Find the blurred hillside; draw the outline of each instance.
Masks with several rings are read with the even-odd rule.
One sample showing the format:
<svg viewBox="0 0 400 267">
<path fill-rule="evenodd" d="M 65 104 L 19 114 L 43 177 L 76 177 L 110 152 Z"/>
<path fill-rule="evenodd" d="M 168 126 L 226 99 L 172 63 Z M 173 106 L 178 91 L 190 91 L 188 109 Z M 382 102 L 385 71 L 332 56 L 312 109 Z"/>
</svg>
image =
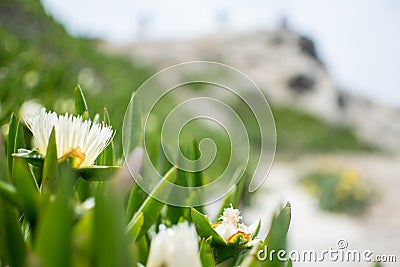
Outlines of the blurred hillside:
<svg viewBox="0 0 400 267">
<path fill-rule="evenodd" d="M 272 32 L 259 32 L 246 35 L 209 37 L 191 41 L 152 43 L 138 43 L 121 47 L 112 47 L 102 44 L 100 50 L 98 40 L 71 37 L 43 8 L 38 0 L 3 0 L 0 4 L 0 93 L 0 124 L 6 123 L 10 112 L 18 112 L 18 107 L 25 101 L 33 98 L 38 99 L 46 108 L 61 112 L 73 112 L 72 89 L 78 81 L 86 92 L 91 111 L 101 113 L 103 107 L 108 107 L 114 128 L 120 129 L 123 117 L 131 92 L 154 72 L 172 64 L 193 60 L 214 60 L 229 64 L 243 71 L 255 80 L 272 102 L 278 134 L 278 149 L 287 151 L 301 153 L 306 151 L 364 150 L 372 148 L 355 135 L 349 120 L 342 121 L 359 110 L 349 114 L 345 111 L 350 104 L 349 98 L 339 93 L 319 59 L 312 41 L 283 29 Z M 116 137 L 118 143 L 121 135 L 117 133 Z"/>
<path fill-rule="evenodd" d="M 168 66 L 186 61 L 205 60 L 215 61 L 227 64 L 243 72 L 250 77 L 263 91 L 272 105 L 278 132 L 278 148 L 287 148 L 291 150 L 311 150 L 369 149 L 373 147 L 396 152 L 400 150 L 400 111 L 338 88 L 329 73 L 319 56 L 314 41 L 306 36 L 301 36 L 283 25 L 274 30 L 235 34 L 228 34 L 224 33 L 185 41 L 179 41 L 149 42 L 143 41 L 121 46 L 103 46 L 109 51 L 130 55 L 144 64 L 162 69 Z M 247 88 L 243 88 L 243 94 L 252 94 Z"/>
<path fill-rule="evenodd" d="M 1 0 L 0 6 L 0 124 L 7 122 L 10 112 L 17 112 L 20 105 L 26 100 L 33 98 L 39 99 L 46 108 L 62 112 L 73 112 L 73 90 L 75 83 L 79 82 L 85 91 L 90 105 L 90 109 L 96 112 L 102 112 L 103 107 L 109 107 L 111 119 L 115 127 L 120 128 L 124 112 L 129 101 L 131 92 L 146 79 L 150 71 L 136 64 L 131 60 L 127 60 L 122 57 L 108 56 L 97 50 L 97 41 L 72 37 L 66 33 L 65 29 L 46 13 L 39 0 Z"/>
</svg>

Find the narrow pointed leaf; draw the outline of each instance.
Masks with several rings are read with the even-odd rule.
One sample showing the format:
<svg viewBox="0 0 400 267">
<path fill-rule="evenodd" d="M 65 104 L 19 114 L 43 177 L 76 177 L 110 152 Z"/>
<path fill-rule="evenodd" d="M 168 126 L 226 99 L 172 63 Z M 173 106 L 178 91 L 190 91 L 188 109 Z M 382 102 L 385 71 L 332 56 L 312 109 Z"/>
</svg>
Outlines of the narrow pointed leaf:
<svg viewBox="0 0 400 267">
<path fill-rule="evenodd" d="M 76 115 L 82 115 L 83 120 L 84 119 L 88 119 L 89 117 L 89 113 L 87 104 L 82 90 L 79 84 L 76 84 L 75 89 L 74 87 L 75 105 L 75 111 Z"/>
<path fill-rule="evenodd" d="M 2 198 L 6 200 L 10 203 L 17 206 L 18 207 L 20 207 L 20 202 L 19 202 L 16 188 L 10 184 L 7 183 L 1 180 L 0 181 L 0 198 Z"/>
<path fill-rule="evenodd" d="M 253 247 L 246 255 L 240 264 L 241 267 L 258 267 L 262 266 L 262 263 L 260 259 L 258 259 L 257 254 L 262 248 L 258 246 L 253 246 Z"/>
<path fill-rule="evenodd" d="M 128 235 L 131 240 L 132 241 L 136 241 L 136 240 L 140 233 L 143 226 L 144 221 L 144 217 L 143 213 L 141 213 L 137 216 L 135 216 L 135 219 L 132 224 L 132 227 L 130 228 L 130 232 L 128 232 Z"/>
<path fill-rule="evenodd" d="M 129 221 L 138 210 L 145 200 L 147 196 L 146 192 L 142 190 L 138 184 L 134 183 L 132 187 L 128 201 L 128 203 L 126 213 L 127 222 L 129 222 Z"/>
<path fill-rule="evenodd" d="M 113 166 L 114 164 L 114 148 L 113 141 L 111 141 L 109 145 L 101 152 L 97 160 L 97 165 L 108 166 Z M 108 125 L 110 126 L 111 124 L 110 118 L 108 112 L 106 108 L 104 108 L 103 122 Z"/>
<path fill-rule="evenodd" d="M 86 167 L 77 169 L 77 171 L 82 178 L 88 181 L 104 181 L 111 180 L 113 176 L 120 168 L 119 166 L 101 166 L 93 165 Z"/>
<path fill-rule="evenodd" d="M 26 147 L 24 135 L 24 128 L 23 124 L 19 121 L 18 120 L 17 126 L 15 138 L 13 154 L 14 153 L 19 150 L 18 149 Z"/>
<path fill-rule="evenodd" d="M 25 266 L 26 254 L 26 248 L 19 223 L 15 207 L 8 201 L 15 198 L 16 190 L 7 184 L 8 178 L 8 172 L 7 167 L 8 159 L 4 150 L 2 135 L 0 133 L 0 181 L 10 199 L 6 199 L 3 194 L 0 197 L 0 260 L 3 266 Z M 17 198 L 14 202 L 19 200 Z"/>
<path fill-rule="evenodd" d="M 274 251 L 285 250 L 286 248 L 286 243 L 287 233 L 289 228 L 291 216 L 291 209 L 289 201 L 280 211 L 277 215 L 273 217 L 270 229 L 268 234 L 264 241 L 259 245 L 257 250 L 263 250 L 267 247 L 269 251 L 276 250 Z M 277 257 L 274 257 L 272 260 L 268 257 L 265 258 L 265 261 L 260 261 L 254 253 L 253 253 L 245 260 L 246 264 L 241 264 L 244 266 L 258 266 L 279 267 L 283 267 L 286 263 L 282 261 L 279 261 Z"/>
<path fill-rule="evenodd" d="M 144 216 L 144 221 L 143 226 L 139 234 L 138 239 L 140 239 L 147 231 L 153 223 L 155 223 L 161 211 L 165 204 L 157 200 L 151 196 L 148 196 L 141 206 L 138 211 L 129 223 L 127 227 L 127 231 L 128 233 L 132 231 L 133 224 L 136 219 L 142 212 Z M 176 173 L 177 169 L 174 167 L 167 172 L 163 178 L 155 188 L 152 193 L 152 195 L 169 195 L 170 192 L 168 191 L 169 187 L 167 187 L 167 183 L 173 183 L 176 178 Z"/>
<path fill-rule="evenodd" d="M 38 213 L 38 209 L 39 193 L 35 180 L 30 171 L 27 163 L 21 159 L 14 159 L 13 176 L 13 180 L 17 191 L 19 202 L 21 203 L 22 211 L 30 223 L 33 228 L 35 226 Z"/>
<path fill-rule="evenodd" d="M 35 250 L 41 262 L 42 266 L 47 267 L 51 267 L 55 266 L 60 267 L 66 267 L 70 266 L 71 258 L 71 233 L 74 220 L 74 211 L 70 199 L 73 194 L 73 188 L 76 178 L 73 171 L 66 162 L 60 165 L 60 174 L 59 185 L 56 190 L 54 200 L 49 202 L 44 211 L 38 223 L 38 230 L 35 245 Z"/>
<path fill-rule="evenodd" d="M 17 152 L 12 154 L 12 157 L 17 158 L 21 158 L 25 160 L 27 162 L 33 165 L 38 167 L 42 167 L 43 166 L 44 158 L 39 152 L 35 150 L 19 149 L 18 148 Z"/>
<path fill-rule="evenodd" d="M 104 190 L 99 190 L 96 194 L 96 203 L 94 211 L 94 224 L 92 238 L 94 253 L 94 266 L 105 267 L 113 266 L 118 267 L 132 266 L 130 262 L 132 258 L 129 254 L 127 238 L 124 231 L 124 214 L 122 202 L 122 197 L 114 187 L 105 185 Z"/>
<path fill-rule="evenodd" d="M 143 143 L 142 140 L 142 114 L 140 101 L 137 96 L 133 95 L 131 99 L 132 104 L 129 105 L 127 109 L 124 121 L 124 127 L 122 133 L 122 141 L 126 156 L 137 147 L 141 147 Z"/>
<path fill-rule="evenodd" d="M 25 266 L 26 254 L 26 245 L 25 245 L 15 208 L 9 203 L 5 200 L 0 197 L 0 258 L 4 266 L 13 266 L 20 267 Z"/>
<path fill-rule="evenodd" d="M 199 254 L 202 265 L 202 267 L 211 267 L 215 266 L 212 249 L 210 244 L 212 238 L 208 238 L 210 239 L 202 239 L 200 245 L 200 250 Z"/>
<path fill-rule="evenodd" d="M 223 245 L 227 245 L 226 241 L 213 229 L 207 217 L 199 212 L 195 209 L 191 207 L 191 217 L 194 224 L 199 235 L 203 238 L 207 238 L 212 237 L 212 242 L 218 244 Z"/>
<path fill-rule="evenodd" d="M 199 172 L 194 172 L 194 182 L 193 186 L 196 186 L 194 187 L 205 185 L 204 177 L 203 176 L 202 172 L 197 171 Z M 198 159 L 200 158 L 199 143 L 196 141 L 194 141 L 193 144 L 193 159 Z M 197 166 L 197 168 L 198 170 L 200 166 Z"/>
<path fill-rule="evenodd" d="M 74 226 L 71 234 L 72 234 L 71 266 L 93 266 L 91 263 L 92 259 L 91 255 L 92 251 L 91 241 L 93 237 L 92 236 L 93 232 L 91 231 L 93 223 L 94 215 L 93 209 L 86 212 L 88 213 L 81 216 Z"/>
<path fill-rule="evenodd" d="M 57 150 L 55 136 L 55 130 L 53 127 L 49 140 L 45 159 L 44 161 L 42 179 L 42 188 L 44 191 L 49 190 L 52 192 L 55 190 L 55 184 L 59 174 L 58 171 L 58 167 Z"/>
<path fill-rule="evenodd" d="M 13 113 L 12 112 L 9 124 L 8 138 L 7 145 L 7 164 L 10 175 L 12 172 L 13 160 L 12 155 L 15 151 L 14 152 L 15 144 L 15 139 L 17 130 L 18 120 L 15 114 Z"/>
</svg>

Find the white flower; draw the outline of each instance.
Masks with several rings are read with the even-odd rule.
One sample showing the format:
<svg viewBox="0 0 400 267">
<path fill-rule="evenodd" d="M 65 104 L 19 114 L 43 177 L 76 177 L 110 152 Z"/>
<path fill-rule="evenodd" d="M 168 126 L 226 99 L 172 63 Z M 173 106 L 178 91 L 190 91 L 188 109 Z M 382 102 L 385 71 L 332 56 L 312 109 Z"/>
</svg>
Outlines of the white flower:
<svg viewBox="0 0 400 267">
<path fill-rule="evenodd" d="M 223 221 L 214 224 L 214 230 L 223 238 L 229 243 L 232 237 L 239 233 L 243 234 L 245 239 L 249 242 L 252 236 L 252 232 L 245 224 L 239 223 L 242 218 L 238 209 L 234 209 L 231 204 L 230 208 L 225 208 L 223 214 L 219 219 Z"/>
<path fill-rule="evenodd" d="M 24 102 L 21 106 L 19 110 L 19 115 L 22 119 L 30 115 L 28 114 L 34 114 L 40 112 L 43 107 L 43 106 L 39 101 L 35 99 L 31 99 Z"/>
<path fill-rule="evenodd" d="M 37 149 L 41 154 L 45 155 L 47 150 L 48 143 L 52 129 L 55 128 L 57 151 L 57 156 L 59 159 L 69 156 L 74 156 L 74 167 L 83 167 L 92 165 L 98 156 L 109 144 L 114 136 L 115 132 L 111 127 L 104 124 L 94 123 L 90 120 L 82 120 L 81 116 L 74 116 L 70 114 L 59 115 L 54 112 L 48 112 L 43 108 L 40 112 L 33 115 L 24 117 L 26 124 L 32 133 L 34 138 L 34 143 Z"/>
<path fill-rule="evenodd" d="M 189 226 L 188 222 L 184 222 L 172 227 L 160 229 L 160 231 L 153 239 L 151 243 L 148 261 L 147 262 L 147 267 L 201 267 L 201 263 L 198 254 L 199 250 L 198 245 L 198 241 L 196 232 L 193 226 Z"/>
</svg>

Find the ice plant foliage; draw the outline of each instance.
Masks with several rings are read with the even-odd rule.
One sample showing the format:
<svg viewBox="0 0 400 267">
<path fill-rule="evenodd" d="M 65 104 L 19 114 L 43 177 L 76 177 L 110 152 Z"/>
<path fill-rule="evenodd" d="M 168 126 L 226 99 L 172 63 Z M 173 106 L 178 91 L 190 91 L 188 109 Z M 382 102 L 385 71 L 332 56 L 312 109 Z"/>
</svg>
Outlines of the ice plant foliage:
<svg viewBox="0 0 400 267">
<path fill-rule="evenodd" d="M 147 266 L 148 267 L 185 267 L 189 266 L 194 267 L 202 267 L 198 254 L 199 249 L 198 244 L 198 240 L 196 232 L 193 226 L 190 226 L 186 221 L 170 228 L 162 228 L 158 234 L 152 239 Z"/>
<path fill-rule="evenodd" d="M 283 261 L 262 262 L 254 255 L 267 246 L 269 251 L 286 250 L 286 237 L 290 222 L 290 203 L 273 216 L 268 236 L 261 240 L 256 238 L 260 225 L 260 220 L 247 227 L 241 221 L 240 211 L 232 206 L 226 207 L 226 202 L 241 203 L 245 187 L 238 187 L 223 200 L 224 209 L 216 224 L 211 223 L 203 207 L 176 207 L 160 201 L 150 194 L 146 196 L 137 184 L 132 182 L 132 177 L 151 178 L 141 167 L 146 147 L 139 140 L 123 168 L 114 165 L 114 150 L 110 143 L 116 131 L 110 127 L 110 120 L 106 108 L 103 115 L 103 123 L 97 123 L 88 119 L 90 113 L 81 88 L 77 85 L 74 90 L 75 98 L 75 113 L 83 116 L 61 115 L 38 107 L 28 102 L 21 112 L 27 126 L 33 134 L 34 151 L 26 149 L 23 125 L 13 113 L 8 124 L 6 150 L 0 133 L 0 234 L 1 251 L 0 256 L 0 266 L 93 266 L 136 267 L 140 266 L 155 267 L 271 266 L 283 266 Z M 193 174 L 172 166 L 154 188 L 155 195 L 172 195 L 169 184 L 194 178 Z M 132 121 L 126 136 L 134 138 L 142 135 L 143 127 L 139 106 L 129 110 L 128 116 Z M 152 162 L 158 162 L 160 166 L 168 166 L 171 162 L 162 153 L 149 153 Z M 190 148 L 191 158 L 198 158 L 197 143 L 189 142 L 184 146 Z M 209 182 L 205 174 L 200 171 L 199 187 Z M 354 175 L 347 175 L 347 182 L 354 182 Z M 98 159 L 100 166 L 90 166 Z M 166 228 L 161 222 L 170 223 L 170 227 Z M 187 202 L 191 203 L 191 195 L 187 195 Z"/>
<path fill-rule="evenodd" d="M 220 221 L 212 225 L 214 229 L 227 243 L 231 243 L 234 239 L 240 235 L 246 241 L 250 241 L 252 238 L 252 232 L 245 224 L 239 223 L 242 218 L 238 209 L 234 209 L 231 203 L 231 207 L 225 208 L 223 213 L 220 217 Z"/>
<path fill-rule="evenodd" d="M 70 114 L 60 115 L 54 112 L 47 112 L 44 108 L 39 112 L 24 118 L 27 126 L 33 134 L 35 147 L 41 154 L 45 155 L 46 153 L 49 140 L 52 129 L 55 128 L 58 160 L 71 155 L 74 159 L 74 167 L 84 167 L 92 165 L 101 152 L 109 145 L 115 133 L 110 126 L 104 124 L 95 123 L 90 120 L 83 120 L 81 116 L 74 116 Z"/>
</svg>

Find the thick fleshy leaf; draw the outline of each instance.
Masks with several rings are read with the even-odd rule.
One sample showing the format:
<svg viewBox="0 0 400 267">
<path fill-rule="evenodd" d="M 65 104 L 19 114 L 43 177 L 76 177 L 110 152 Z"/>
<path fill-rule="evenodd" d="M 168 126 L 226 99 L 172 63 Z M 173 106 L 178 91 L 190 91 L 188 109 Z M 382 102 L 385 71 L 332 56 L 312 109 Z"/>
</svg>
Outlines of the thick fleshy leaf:
<svg viewBox="0 0 400 267">
<path fill-rule="evenodd" d="M 65 162 L 59 165 L 60 171 L 59 183 L 53 200 L 49 200 L 38 223 L 38 227 L 37 236 L 34 248 L 37 255 L 41 262 L 41 266 L 48 267 L 59 266 L 57 267 L 70 266 L 71 260 L 71 233 L 74 220 L 74 212 L 70 198 L 73 196 L 73 188 L 76 178 L 73 171 L 67 162 Z"/>
<path fill-rule="evenodd" d="M 135 241 L 139 235 L 143 226 L 144 221 L 144 217 L 143 213 L 141 213 L 137 216 L 135 216 L 135 220 L 132 223 L 132 227 L 129 228 L 130 232 L 128 232 L 129 238 L 133 241 Z"/>
<path fill-rule="evenodd" d="M 16 188 L 18 196 L 18 200 L 21 204 L 22 211 L 30 223 L 33 228 L 34 228 L 38 214 L 38 210 L 39 192 L 36 183 L 35 179 L 32 175 L 30 171 L 29 167 L 27 163 L 21 159 L 14 159 L 13 172 L 13 178 L 14 184 Z"/>
<path fill-rule="evenodd" d="M 272 221 L 270 230 L 265 240 L 264 239 L 264 244 L 268 246 L 269 249 L 276 249 L 276 251 L 286 248 L 286 236 L 289 228 L 291 217 L 291 207 L 289 201 L 285 206 L 279 213 L 278 215 L 274 217 Z"/>
<path fill-rule="evenodd" d="M 130 233 L 135 221 L 136 221 L 136 217 L 143 213 L 144 217 L 144 221 L 143 226 L 139 234 L 138 238 L 139 240 L 156 221 L 161 211 L 165 204 L 159 201 L 151 196 L 148 196 L 132 219 L 127 226 L 127 232 Z M 169 195 L 169 187 L 167 187 L 168 183 L 173 183 L 176 178 L 176 173 L 177 169 L 173 166 L 164 176 L 163 178 L 155 188 L 151 195 Z"/>
<path fill-rule="evenodd" d="M 200 236 L 200 237 L 208 239 L 210 237 L 212 237 L 212 242 L 218 244 L 226 246 L 227 244 L 223 238 L 213 229 L 207 217 L 199 212 L 195 209 L 191 207 L 191 216 L 192 220 L 195 225 L 197 231 Z"/>
<path fill-rule="evenodd" d="M 0 180 L 0 199 L 1 197 L 3 198 L 14 205 L 15 205 L 18 207 L 20 207 L 20 203 L 18 197 L 17 191 L 15 187 L 10 184 L 7 183 Z"/>
<path fill-rule="evenodd" d="M 43 165 L 44 160 L 44 156 L 39 153 L 39 152 L 35 150 L 19 149 L 18 148 L 17 153 L 12 153 L 12 157 L 18 158 L 22 158 L 23 159 L 29 163 L 33 165 L 38 167 L 42 167 Z"/>
<path fill-rule="evenodd" d="M 22 234 L 20 224 L 19 226 L 16 210 L 12 205 L 5 200 L 0 197 L 0 257 L 2 264 L 6 264 L 3 266 L 25 266 L 26 254 L 26 248 Z"/>
<path fill-rule="evenodd" d="M 135 104 L 131 104 L 129 105 L 125 114 L 123 131 L 122 132 L 122 141 L 124 149 L 125 156 L 126 156 L 137 147 L 141 147 L 143 143 L 142 140 L 142 114 L 140 101 L 137 96 L 133 94 L 131 99 L 131 103 L 135 98 Z"/>
<path fill-rule="evenodd" d="M 290 203 L 288 202 L 281 210 L 278 215 L 275 215 L 272 220 L 271 226 L 268 234 L 264 241 L 257 247 L 257 251 L 255 253 L 253 247 L 252 251 L 244 261 L 241 265 L 247 267 L 264 266 L 281 267 L 285 266 L 286 262 L 280 261 L 275 256 L 271 261 L 268 256 L 262 262 L 258 259 L 256 254 L 259 250 L 263 250 L 267 247 L 269 251 L 276 250 L 274 251 L 285 250 L 286 248 L 286 238 L 288 230 L 290 223 L 291 212 Z"/>
<path fill-rule="evenodd" d="M 93 209 L 91 209 L 84 214 L 83 214 L 75 224 L 72 231 L 72 239 L 71 266 L 93 266 L 91 263 L 92 257 L 91 259 L 92 246 L 91 248 L 92 233 L 91 228 L 93 224 L 94 214 Z"/>
<path fill-rule="evenodd" d="M 183 218 L 189 221 L 191 221 L 190 214 L 190 209 L 187 207 L 179 207 L 171 205 L 167 205 L 167 209 L 165 218 L 164 219 L 168 221 L 169 225 L 177 224 Z"/>
<path fill-rule="evenodd" d="M 228 266 L 236 266 L 234 263 L 238 261 L 238 260 L 242 255 L 242 254 L 246 252 L 250 249 L 237 246 L 226 246 L 218 245 L 214 247 L 215 263 L 218 264 L 230 262 L 232 263 Z"/>
<path fill-rule="evenodd" d="M 46 155 L 43 166 L 42 181 L 41 187 L 43 191 L 47 191 L 54 192 L 55 188 L 55 183 L 59 176 L 58 168 L 57 149 L 56 144 L 55 129 L 53 128 L 49 139 L 47 148 Z"/>
<path fill-rule="evenodd" d="M 7 200 L 0 196 L 0 260 L 4 266 L 25 266 L 26 254 L 26 248 L 19 223 L 15 207 Z M 0 135 L 0 180 L 3 183 L 7 183 L 8 179 L 7 162 L 8 158 L 7 158 L 5 153 L 1 133 Z M 15 192 L 11 188 L 11 192 Z"/>
<path fill-rule="evenodd" d="M 78 115 L 82 115 L 82 117 L 84 120 L 89 118 L 89 113 L 87 104 L 82 90 L 79 84 L 76 84 L 75 89 L 74 87 L 75 106 L 75 114 Z"/>
<path fill-rule="evenodd" d="M 126 219 L 128 223 L 132 218 L 133 216 L 138 210 L 145 200 L 147 196 L 146 192 L 142 190 L 140 186 L 136 183 L 135 182 L 132 186 L 129 197 L 128 202 L 126 213 Z"/>
<path fill-rule="evenodd" d="M 134 243 L 135 251 L 137 252 L 138 256 L 138 260 L 139 262 L 144 264 L 146 263 L 148 259 L 149 249 L 149 242 L 147 237 L 145 236 L 141 237 L 143 238 L 138 239 L 138 241 Z"/>
<path fill-rule="evenodd" d="M 200 250 L 199 254 L 202 265 L 202 267 L 211 267 L 215 266 L 212 248 L 211 247 L 211 242 L 212 238 L 207 239 L 207 240 L 203 238 L 200 243 Z"/>
<path fill-rule="evenodd" d="M 114 148 L 113 141 L 111 141 L 109 145 L 101 152 L 96 161 L 97 165 L 106 166 L 113 166 L 114 164 Z M 111 123 L 110 118 L 108 112 L 106 108 L 104 108 L 103 121 L 106 124 L 110 126 L 111 126 Z"/>
<path fill-rule="evenodd" d="M 262 264 L 260 260 L 258 259 L 257 255 L 258 254 L 261 248 L 258 246 L 253 246 L 253 248 L 246 254 L 244 256 L 241 260 L 238 265 L 242 267 L 256 267 L 263 266 L 260 264 Z"/>
<path fill-rule="evenodd" d="M 259 220 L 255 222 L 249 226 L 248 225 L 248 230 L 250 231 L 252 235 L 252 239 L 254 239 L 258 234 L 261 227 L 261 220 Z"/>
<path fill-rule="evenodd" d="M 76 170 L 82 178 L 88 181 L 104 181 L 111 180 L 113 176 L 120 168 L 119 166 L 101 166 L 93 165 L 87 167 L 76 169 Z"/>
<path fill-rule="evenodd" d="M 198 171 L 199 172 L 194 172 L 194 183 L 192 186 L 198 187 L 196 186 L 201 186 L 205 185 L 204 177 L 202 172 Z M 200 154 L 199 147 L 199 143 L 196 141 L 193 142 L 193 147 L 192 151 L 193 155 L 193 159 L 199 159 L 201 155 Z M 201 167 L 199 166 L 198 165 L 196 169 L 198 169 Z"/>
<path fill-rule="evenodd" d="M 13 113 L 12 113 L 10 118 L 8 135 L 7 148 L 7 164 L 10 175 L 12 172 L 13 160 L 12 156 L 15 151 L 14 152 L 15 146 L 15 139 L 17 131 L 18 121 L 18 120 L 15 114 Z"/>
<path fill-rule="evenodd" d="M 105 267 L 113 266 L 118 267 L 132 266 L 131 262 L 132 258 L 128 250 L 128 240 L 124 231 L 124 212 L 122 203 L 123 197 L 111 184 L 105 184 L 102 190 L 96 191 L 96 204 L 94 210 L 94 221 L 92 239 L 94 266 Z"/>
</svg>

